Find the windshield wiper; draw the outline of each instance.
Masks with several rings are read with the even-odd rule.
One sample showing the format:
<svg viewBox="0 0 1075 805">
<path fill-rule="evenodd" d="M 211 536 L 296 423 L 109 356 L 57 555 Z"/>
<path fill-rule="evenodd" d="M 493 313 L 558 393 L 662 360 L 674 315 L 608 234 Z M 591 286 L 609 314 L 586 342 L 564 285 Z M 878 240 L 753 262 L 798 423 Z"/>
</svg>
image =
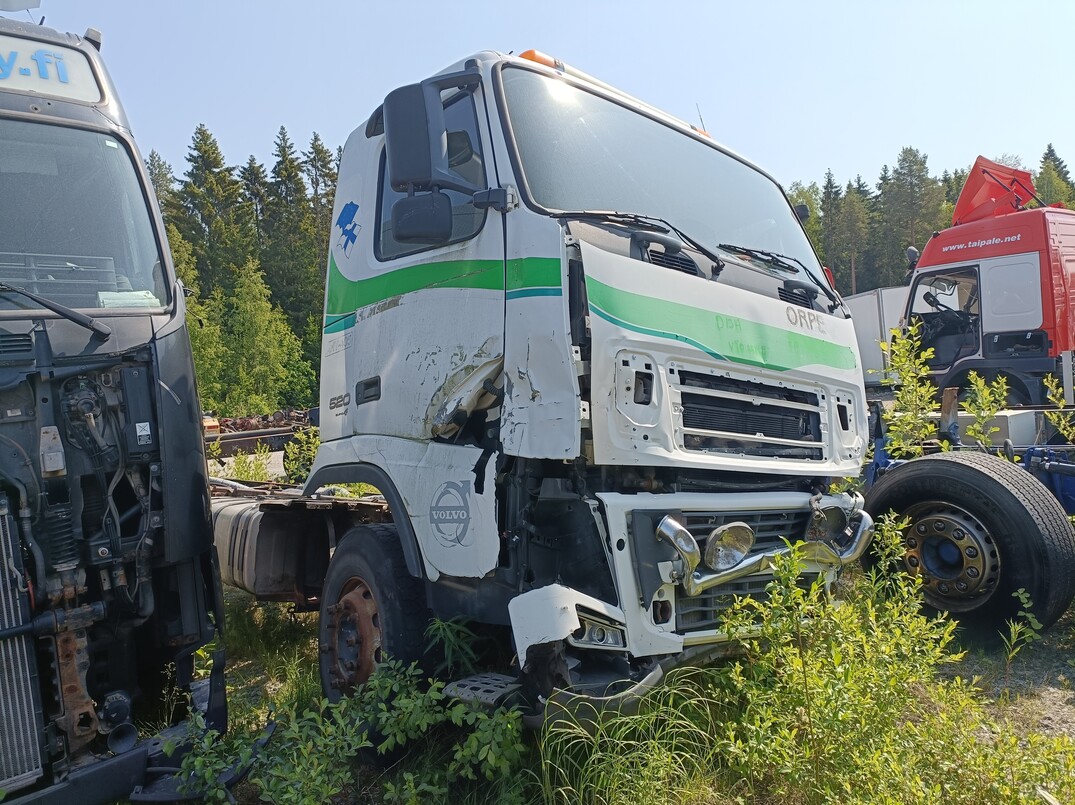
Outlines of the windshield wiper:
<svg viewBox="0 0 1075 805">
<path fill-rule="evenodd" d="M 19 294 L 35 302 L 41 306 L 87 329 L 100 336 L 103 340 L 107 340 L 112 333 L 112 329 L 107 325 L 89 316 L 27 290 L 4 282 L 0 282 L 0 290 Z"/>
<path fill-rule="evenodd" d="M 685 244 L 699 252 L 713 263 L 713 278 L 716 278 L 724 267 L 724 261 L 716 253 L 661 217 L 630 212 L 585 210 L 579 211 L 558 212 L 552 217 L 567 218 L 592 219 L 617 223 L 634 225 L 664 234 L 673 233 Z"/>
<path fill-rule="evenodd" d="M 830 312 L 840 305 L 840 301 L 828 284 L 817 277 L 803 262 L 796 258 L 771 251 L 749 248 L 733 244 L 718 244 L 719 248 L 729 252 L 741 254 L 753 257 L 762 261 L 773 267 L 798 273 L 800 269 L 811 281 L 815 285 L 819 287 L 831 303 Z"/>
<path fill-rule="evenodd" d="M 801 267 L 805 273 L 809 274 L 801 262 L 796 259 L 765 250 L 750 248 L 733 244 L 722 243 L 717 245 L 723 250 L 755 258 L 773 267 L 798 273 Z"/>
</svg>

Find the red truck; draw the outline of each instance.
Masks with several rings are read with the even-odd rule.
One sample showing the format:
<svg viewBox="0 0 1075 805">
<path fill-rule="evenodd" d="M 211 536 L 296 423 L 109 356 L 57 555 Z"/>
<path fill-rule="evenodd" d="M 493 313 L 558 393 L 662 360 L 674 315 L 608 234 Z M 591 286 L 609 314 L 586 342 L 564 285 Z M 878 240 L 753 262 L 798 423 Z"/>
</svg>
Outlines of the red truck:
<svg viewBox="0 0 1075 805">
<path fill-rule="evenodd" d="M 937 387 L 965 386 L 967 374 L 973 370 L 988 378 L 1007 377 L 1011 404 L 1042 404 L 1046 402 L 1042 379 L 1047 374 L 1061 375 L 1061 354 L 1075 349 L 1075 212 L 1058 205 L 1027 209 L 1025 205 L 1037 199 L 1029 173 L 977 157 L 954 209 L 952 227 L 933 234 L 912 266 L 913 272 L 904 319 L 922 321 L 923 347 L 932 347 L 935 353 L 929 363 Z"/>
</svg>

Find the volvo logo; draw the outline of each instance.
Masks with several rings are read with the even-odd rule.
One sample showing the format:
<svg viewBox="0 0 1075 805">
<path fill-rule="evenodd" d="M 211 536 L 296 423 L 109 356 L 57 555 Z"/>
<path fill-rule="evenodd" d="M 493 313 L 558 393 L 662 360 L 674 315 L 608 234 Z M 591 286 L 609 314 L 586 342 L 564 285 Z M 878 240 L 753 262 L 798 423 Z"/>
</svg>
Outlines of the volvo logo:
<svg viewBox="0 0 1075 805">
<path fill-rule="evenodd" d="M 434 494 L 429 510 L 430 524 L 434 535 L 440 543 L 446 547 L 465 546 L 470 544 L 468 537 L 470 518 L 469 498 L 471 485 L 469 481 L 460 482 L 450 481 L 442 484 Z"/>
</svg>

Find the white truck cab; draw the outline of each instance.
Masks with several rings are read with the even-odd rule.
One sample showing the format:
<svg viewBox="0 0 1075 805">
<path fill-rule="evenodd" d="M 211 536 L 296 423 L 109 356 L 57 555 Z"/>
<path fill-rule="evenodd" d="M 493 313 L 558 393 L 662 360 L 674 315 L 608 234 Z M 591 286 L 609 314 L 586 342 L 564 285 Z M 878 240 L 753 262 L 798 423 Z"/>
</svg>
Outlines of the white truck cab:
<svg viewBox="0 0 1075 805">
<path fill-rule="evenodd" d="M 712 141 L 707 134 L 537 52 L 514 56 L 484 51 L 422 82 L 394 90 L 344 146 L 331 233 L 322 353 L 321 445 L 304 493 L 310 497 L 326 484 L 361 481 L 379 488 L 391 509 L 392 527 L 355 525 L 343 515 L 284 507 L 300 528 L 273 528 L 273 555 L 305 556 L 305 583 L 292 572 L 275 588 L 252 568 L 225 570 L 226 579 L 270 598 L 298 589 L 322 607 L 322 682 L 335 695 L 363 682 L 384 652 L 409 660 L 424 649 L 421 633 L 429 617 L 461 617 L 490 628 L 519 659 L 505 689 L 520 685 L 544 698 L 559 688 L 594 697 L 626 696 L 673 664 L 724 651 L 721 612 L 736 595 L 763 595 L 774 555 L 805 541 L 808 574 L 830 578 L 864 551 L 873 526 L 857 494 L 828 494 L 831 478 L 857 475 L 866 449 L 866 408 L 855 335 L 847 309 L 830 285 L 786 196 L 772 177 Z M 234 527 L 239 509 L 255 505 L 264 531 L 271 505 L 229 502 L 233 514 L 216 528 L 223 553 L 246 533 Z"/>
</svg>

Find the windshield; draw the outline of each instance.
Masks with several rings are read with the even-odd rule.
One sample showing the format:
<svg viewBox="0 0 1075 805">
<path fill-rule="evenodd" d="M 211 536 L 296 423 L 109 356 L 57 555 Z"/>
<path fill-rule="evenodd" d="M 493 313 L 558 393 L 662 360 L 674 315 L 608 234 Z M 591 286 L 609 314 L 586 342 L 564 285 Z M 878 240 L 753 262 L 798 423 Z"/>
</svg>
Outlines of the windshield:
<svg viewBox="0 0 1075 805">
<path fill-rule="evenodd" d="M 817 272 L 819 265 L 811 247 L 780 188 L 764 174 L 708 144 L 638 112 L 559 80 L 522 68 L 507 67 L 501 72 L 508 116 L 529 195 L 536 204 L 553 211 L 613 210 L 661 217 L 710 249 L 725 244 L 791 256 Z"/>
<path fill-rule="evenodd" d="M 129 151 L 114 137 L 100 133 L 40 123 L 0 120 L 0 281 L 75 309 L 159 308 L 168 298 L 150 215 Z M 0 292 L 0 311 L 40 309 L 38 305 L 20 294 Z"/>
</svg>

